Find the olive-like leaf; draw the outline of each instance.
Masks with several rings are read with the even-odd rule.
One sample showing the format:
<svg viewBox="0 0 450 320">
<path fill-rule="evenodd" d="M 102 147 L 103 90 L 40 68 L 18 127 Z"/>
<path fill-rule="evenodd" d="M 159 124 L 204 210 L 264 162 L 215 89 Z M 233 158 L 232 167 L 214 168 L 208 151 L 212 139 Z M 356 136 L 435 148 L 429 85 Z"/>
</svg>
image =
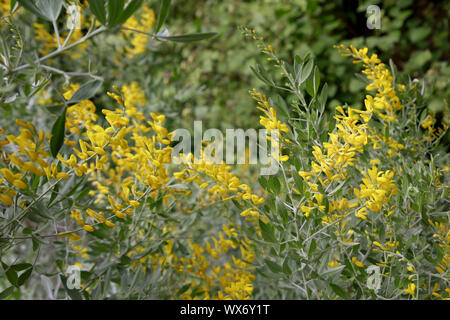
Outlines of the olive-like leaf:
<svg viewBox="0 0 450 320">
<path fill-rule="evenodd" d="M 36 0 L 36 5 L 47 18 L 51 21 L 56 21 L 61 11 L 63 3 L 63 0 Z"/>
<path fill-rule="evenodd" d="M 69 100 L 67 103 L 70 104 L 74 104 L 84 100 L 86 100 L 90 98 L 95 95 L 96 92 L 99 88 L 102 85 L 103 81 L 98 79 L 93 80 L 89 81 L 81 86 L 73 95 Z"/>
<path fill-rule="evenodd" d="M 265 262 L 268 267 L 271 271 L 275 273 L 279 273 L 283 272 L 283 271 L 282 267 L 278 265 L 278 264 L 268 259 L 264 259 Z"/>
<path fill-rule="evenodd" d="M 27 263 L 19 263 L 21 264 L 16 264 L 11 266 L 11 268 L 12 268 L 17 271 L 20 271 L 31 268 L 32 266 L 31 264 Z"/>
<path fill-rule="evenodd" d="M 21 286 L 28 280 L 32 273 L 33 269 L 34 268 L 29 268 L 19 276 L 17 283 L 18 286 Z"/>
<path fill-rule="evenodd" d="M 157 33 L 160 29 L 164 23 L 167 17 L 170 5 L 170 0 L 161 0 L 160 5 L 160 10 L 159 10 L 157 23 L 155 28 L 154 33 Z"/>
<path fill-rule="evenodd" d="M 18 0 L 19 3 L 27 10 L 31 12 L 39 17 L 49 21 L 56 21 L 61 11 L 63 3 L 63 0 L 38 0 L 34 1 L 28 0 Z"/>
<path fill-rule="evenodd" d="M 116 25 L 119 18 L 123 11 L 123 7 L 125 3 L 125 0 L 112 0 L 114 1 L 109 0 L 108 3 L 108 26 L 111 27 Z"/>
<path fill-rule="evenodd" d="M 66 115 L 67 107 L 66 107 L 63 112 L 57 119 L 54 124 L 51 132 L 52 136 L 50 142 L 50 146 L 51 152 L 53 157 L 56 157 L 64 142 L 65 129 Z"/>
<path fill-rule="evenodd" d="M 133 13 L 137 11 L 142 4 L 143 2 L 143 0 L 131 0 L 126 7 L 122 12 L 120 16 L 117 21 L 117 24 L 122 24 L 126 22 L 131 16 Z"/>
<path fill-rule="evenodd" d="M 33 1 L 29 0 L 18 0 L 19 4 L 27 10 L 39 17 L 43 19 L 48 20 L 48 19 L 40 10 L 34 3 Z"/>
<path fill-rule="evenodd" d="M 8 297 L 14 290 L 15 289 L 14 286 L 11 286 L 7 288 L 1 292 L 0 293 L 0 300 L 2 300 Z"/>
<path fill-rule="evenodd" d="M 205 33 L 196 33 L 188 34 L 173 36 L 168 36 L 156 35 L 155 37 L 160 40 L 172 41 L 177 42 L 190 42 L 203 40 L 215 37 L 218 33 L 214 32 L 207 32 Z"/>
<path fill-rule="evenodd" d="M 88 0 L 89 6 L 89 7 L 91 11 L 103 26 L 107 24 L 106 15 L 105 1 L 101 0 Z"/>
<path fill-rule="evenodd" d="M 345 299 L 349 299 L 348 295 L 344 290 L 344 289 L 337 285 L 336 284 L 330 283 L 330 285 L 335 294 L 336 294 L 342 298 Z"/>
</svg>

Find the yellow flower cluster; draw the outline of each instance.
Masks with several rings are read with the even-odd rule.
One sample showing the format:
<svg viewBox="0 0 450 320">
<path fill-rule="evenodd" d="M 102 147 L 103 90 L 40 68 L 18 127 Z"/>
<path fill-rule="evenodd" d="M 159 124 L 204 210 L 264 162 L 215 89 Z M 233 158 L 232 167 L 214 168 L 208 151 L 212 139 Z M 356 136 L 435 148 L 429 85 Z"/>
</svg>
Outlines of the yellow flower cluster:
<svg viewBox="0 0 450 320">
<path fill-rule="evenodd" d="M 179 272 L 185 273 L 187 278 L 192 278 L 197 279 L 191 281 L 190 289 L 183 294 L 183 298 L 192 299 L 191 295 L 193 288 L 199 288 L 199 292 L 203 294 L 203 299 L 214 299 L 223 300 L 234 299 L 245 300 L 250 299 L 253 291 L 253 287 L 252 283 L 255 279 L 251 265 L 255 258 L 255 254 L 248 239 L 239 239 L 237 229 L 229 225 L 223 225 L 224 233 L 219 232 L 219 240 L 212 236 L 213 245 L 208 241 L 205 248 L 193 243 L 189 243 L 192 253 L 192 258 L 181 258 L 176 261 L 179 263 Z M 224 256 L 232 249 L 231 262 Z M 209 256 L 213 258 L 217 263 L 210 262 Z"/>
<path fill-rule="evenodd" d="M 125 47 L 127 57 L 132 58 L 136 55 L 144 53 L 147 49 L 148 35 L 144 32 L 149 32 L 156 22 L 155 13 L 145 2 L 141 8 L 139 18 L 136 14 L 129 18 L 123 26 L 138 31 L 127 30 L 125 29 L 121 31 L 130 41 L 129 45 Z M 84 35 L 81 28 L 75 28 L 71 33 L 68 31 L 61 32 L 59 45 L 56 36 L 53 32 L 48 30 L 48 25 L 41 23 L 34 23 L 35 39 L 42 43 L 40 51 L 40 55 L 46 55 L 52 52 L 65 42 L 66 38 L 70 33 L 70 40 L 66 43 L 69 45 L 81 39 Z M 77 59 L 81 58 L 88 45 L 87 41 L 78 44 L 75 50 L 71 50 L 63 53 L 70 55 L 73 59 Z M 89 28 L 90 22 L 86 18 L 84 12 L 84 8 L 88 5 L 87 4 L 78 5 L 80 12 L 80 25 Z M 8 4 L 4 3 L 0 9 L 0 13 L 7 5 L 9 10 L 9 0 Z M 119 56 L 114 59 L 119 59 Z"/>
<path fill-rule="evenodd" d="M 136 30 L 143 32 L 149 32 L 152 28 L 156 22 L 155 14 L 153 10 L 145 3 L 144 3 L 141 9 L 140 19 L 134 15 L 125 22 L 124 27 Z M 134 31 L 126 30 L 121 31 L 128 37 L 131 37 L 130 45 L 126 47 L 126 57 L 133 58 L 134 56 L 145 52 L 147 48 L 148 39 L 148 35 Z"/>
<path fill-rule="evenodd" d="M 49 158 L 49 154 L 46 150 L 47 144 L 46 139 L 49 139 L 42 130 L 37 131 L 31 122 L 26 123 L 18 119 L 15 122 L 21 127 L 19 136 L 9 135 L 5 136 L 12 152 L 7 154 L 4 161 L 9 167 L 0 169 L 5 181 L 0 179 L 1 188 L 3 192 L 0 198 L 0 201 L 8 205 L 14 204 L 12 198 L 17 194 L 13 187 L 20 189 L 27 189 L 28 183 L 23 181 L 27 173 L 32 173 L 38 176 L 46 176 L 48 180 L 53 178 L 60 179 L 65 179 L 69 178 L 69 174 L 61 171 L 55 163 Z M 3 140 L 2 145 L 6 145 L 6 141 Z"/>
<path fill-rule="evenodd" d="M 125 87 L 124 95 L 116 93 L 108 93 L 120 106 L 113 110 L 102 109 L 109 127 L 103 128 L 96 123 L 95 107 L 92 102 L 87 100 L 70 107 L 67 114 L 68 130 L 79 135 L 79 149 L 73 148 L 74 153 L 67 159 L 58 154 L 58 159 L 67 166 L 72 167 L 77 175 L 88 175 L 88 179 L 96 187 L 97 191 L 92 190 L 90 194 L 96 197 L 95 203 L 105 202 L 107 209 L 114 214 L 117 218 L 124 219 L 127 215 L 131 215 L 140 204 L 139 199 L 146 192 L 155 199 L 159 190 L 163 188 L 169 180 L 168 171 L 165 165 L 171 162 L 170 134 L 161 124 L 166 120 L 163 115 L 151 113 L 151 120 L 147 121 L 142 113 L 137 111 L 136 104 L 145 103 L 145 96 L 140 88 L 135 83 Z M 115 224 L 105 217 L 105 212 L 97 212 L 88 209 L 83 212 L 72 211 L 72 217 L 87 231 L 94 231 L 93 224 L 89 225 L 85 222 L 87 218 L 95 224 L 102 223 L 112 228 Z M 66 93 L 66 99 L 74 92 L 73 88 Z M 85 131 L 79 132 L 83 127 Z M 140 191 L 143 187 L 146 191 Z"/>
<path fill-rule="evenodd" d="M 326 153 L 324 154 L 319 146 L 313 146 L 314 151 L 312 152 L 315 160 L 311 162 L 312 171 L 300 171 L 299 174 L 315 193 L 318 191 L 317 183 L 310 181 L 312 177 L 319 181 L 324 187 L 334 181 L 345 180 L 347 176 L 346 168 L 354 165 L 357 160 L 356 152 L 362 152 L 364 146 L 368 143 L 367 124 L 363 120 L 360 114 L 355 109 L 347 108 L 347 115 L 341 106 L 335 108 L 342 114 L 334 116 L 337 121 L 335 133 L 329 133 L 329 142 L 322 143 Z M 321 177 L 322 172 L 326 177 Z"/>
<path fill-rule="evenodd" d="M 0 16 L 3 16 L 1 17 L 8 15 L 10 11 L 10 0 L 1 0 L 0 3 Z"/>
<path fill-rule="evenodd" d="M 369 128 L 370 135 L 369 136 L 370 141 L 371 139 L 372 147 L 374 150 L 378 149 L 382 146 L 388 146 L 387 154 L 391 158 L 398 153 L 399 150 L 403 150 L 405 148 L 404 145 L 400 143 L 391 137 L 386 138 L 386 136 L 382 134 L 378 133 L 378 134 L 371 128 Z"/>
<path fill-rule="evenodd" d="M 80 228 L 69 227 L 70 231 L 60 232 L 59 237 L 69 236 L 71 240 L 80 240 L 79 231 L 93 232 L 98 224 L 114 227 L 117 221 L 133 214 L 138 206 L 144 205 L 140 199 L 148 196 L 156 199 L 163 196 L 164 201 L 176 193 L 190 194 L 191 190 L 177 190 L 167 185 L 172 178 L 186 182 L 195 181 L 213 199 L 247 201 L 254 207 L 263 203 L 265 199 L 254 194 L 249 186 L 242 183 L 231 171 L 231 167 L 224 164 L 219 165 L 206 161 L 188 161 L 182 166 L 182 170 L 169 175 L 172 149 L 169 145 L 172 135 L 164 126 L 165 116 L 151 112 L 149 120 L 137 108 L 146 104 L 145 94 L 137 83 L 132 83 L 107 94 L 119 105 L 111 110 L 103 109 L 107 125 L 99 126 L 96 107 L 92 101 L 85 100 L 68 107 L 66 114 L 66 129 L 72 152 L 57 155 L 60 164 L 48 162 L 48 138 L 42 131 L 38 132 L 31 123 L 16 122 L 22 127 L 20 136 L 8 136 L 3 145 L 8 143 L 17 147 L 17 151 L 6 155 L 15 168 L 1 170 L 6 181 L 1 181 L 2 187 L 1 201 L 11 205 L 16 194 L 15 188 L 27 188 L 28 182 L 23 180 L 27 172 L 59 178 L 67 178 L 71 172 L 78 176 L 86 176 L 92 188 L 89 194 L 94 197 L 96 206 L 104 209 L 80 207 L 76 203 L 70 210 L 70 217 Z M 253 291 L 252 282 L 255 278 L 251 266 L 254 256 L 248 239 L 240 240 L 235 227 L 223 226 L 223 231 L 206 243 L 204 249 L 193 243 L 189 245 L 192 252 L 192 257 L 179 257 L 172 251 L 173 241 L 168 241 L 164 248 L 164 255 L 154 253 L 140 258 L 135 264 L 155 270 L 157 265 L 170 265 L 196 284 L 192 289 L 200 284 L 203 291 L 202 297 L 218 299 L 249 299 Z M 69 100 L 80 86 L 71 84 L 63 94 Z M 258 217 L 258 210 L 248 209 L 242 212 L 242 216 Z M 128 256 L 141 255 L 146 249 L 138 245 Z M 86 252 L 81 246 L 72 247 L 79 252 L 82 259 L 88 259 Z M 60 172 L 60 165 L 68 167 L 70 171 Z M 213 264 L 207 260 L 210 256 L 217 262 Z M 27 162 L 25 156 L 31 160 Z"/>
<path fill-rule="evenodd" d="M 367 48 L 357 49 L 352 45 L 348 48 L 342 45 L 337 47 L 344 56 L 351 56 L 355 59 L 353 63 L 363 63 L 363 72 L 371 82 L 366 88 L 367 91 L 377 90 L 375 98 L 369 95 L 366 96 L 365 105 L 367 111 L 376 113 L 381 119 L 392 122 L 396 120 L 395 113 L 396 111 L 402 109 L 403 107 L 395 91 L 393 78 L 389 70 L 385 64 L 381 62 L 377 55 L 373 54 L 369 57 L 367 54 L 368 50 Z"/>
<path fill-rule="evenodd" d="M 203 189 L 207 189 L 208 194 L 212 200 L 216 200 L 219 195 L 223 201 L 234 200 L 246 200 L 255 206 L 262 204 L 265 200 L 257 195 L 252 193 L 251 187 L 246 184 L 242 184 L 239 178 L 230 171 L 232 167 L 223 163 L 218 165 L 211 161 L 206 157 L 204 152 L 201 152 L 202 159 L 197 159 L 191 154 L 185 155 L 179 154 L 185 167 L 184 169 L 173 174 L 176 179 L 188 183 L 194 181 Z M 259 212 L 252 208 L 242 211 L 241 216 L 259 217 Z M 213 186 L 208 182 L 203 182 L 201 176 L 202 174 L 216 182 Z"/>
<path fill-rule="evenodd" d="M 255 279 L 251 265 L 256 257 L 248 239 L 239 237 L 239 228 L 226 224 L 222 226 L 224 232 L 219 232 L 218 240 L 214 235 L 204 246 L 188 241 L 187 242 L 190 252 L 189 256 L 180 256 L 174 249 L 174 240 L 167 240 L 162 253 L 149 253 L 143 257 L 142 253 L 146 251 L 145 247 L 137 246 L 127 255 L 134 260 L 132 266 L 143 268 L 143 272 L 154 272 L 158 267 L 174 269 L 181 277 L 182 283 L 189 284 L 188 289 L 183 286 L 183 292 L 179 292 L 181 299 L 216 299 L 220 300 L 241 299 L 250 299 L 253 291 L 252 283 Z M 139 230 L 137 237 L 138 241 L 144 241 L 143 231 Z M 163 232 L 167 233 L 175 226 L 165 226 Z"/>
<path fill-rule="evenodd" d="M 284 162 L 288 160 L 290 156 L 281 154 L 281 148 L 280 141 L 282 132 L 286 133 L 289 132 L 287 125 L 278 120 L 276 111 L 270 104 L 266 96 L 259 93 L 255 87 L 253 90 L 249 90 L 250 95 L 256 100 L 259 106 L 258 109 L 264 113 L 264 115 L 260 117 L 260 124 L 266 128 L 269 134 L 266 140 L 271 141 L 273 148 L 278 151 L 271 155 L 276 161 L 280 162 Z M 275 133 L 278 139 L 274 140 L 270 138 Z M 290 140 L 286 139 L 284 140 L 287 142 Z"/>
<path fill-rule="evenodd" d="M 430 114 L 422 121 L 421 126 L 423 128 L 428 130 L 428 136 L 423 137 L 429 142 L 430 142 L 434 139 L 439 139 L 442 135 L 446 133 L 448 128 L 450 124 L 450 116 L 449 107 L 446 103 L 445 108 L 445 109 L 443 113 L 443 117 L 441 123 L 441 127 L 440 125 L 437 129 L 435 126 L 436 122 L 435 114 L 430 112 Z"/>
<path fill-rule="evenodd" d="M 432 236 L 437 239 L 438 239 L 439 243 L 438 245 L 443 249 L 444 254 L 440 262 L 439 266 L 436 267 L 436 271 L 437 271 L 441 274 L 445 274 L 449 272 L 450 256 L 450 226 L 442 222 L 436 222 L 430 221 L 430 224 L 434 226 L 437 232 Z"/>
<path fill-rule="evenodd" d="M 411 295 L 412 296 L 414 296 L 416 291 L 416 285 L 413 283 L 409 283 L 408 286 L 408 288 L 404 290 L 404 292 Z"/>
<path fill-rule="evenodd" d="M 91 126 L 97 122 L 98 117 L 96 113 L 95 114 L 96 108 L 94 103 L 89 100 L 83 100 L 76 104 L 72 105 L 67 108 L 66 115 L 66 120 L 65 127 L 68 131 L 73 133 L 77 135 L 80 135 L 83 129 Z M 72 96 L 79 88 L 79 84 L 70 84 L 63 94 L 63 95 L 66 100 L 69 100 Z M 72 141 L 68 144 L 76 145 L 76 141 Z"/>
<path fill-rule="evenodd" d="M 71 244 L 71 248 L 73 248 L 80 257 L 84 259 L 88 259 L 89 257 L 88 253 L 88 249 L 79 245 L 75 244 Z M 82 266 L 81 264 L 80 268 Z"/>
<path fill-rule="evenodd" d="M 310 213 L 314 208 L 318 208 L 319 211 L 324 212 L 325 208 L 322 203 L 324 195 L 319 192 L 319 184 L 324 188 L 328 187 L 331 183 L 347 179 L 347 167 L 353 167 L 358 160 L 356 152 L 362 152 L 365 146 L 368 142 L 367 125 L 366 121 L 370 120 L 370 114 L 363 115 L 355 109 L 347 108 L 347 114 L 341 106 L 336 109 L 341 113 L 335 116 L 336 122 L 336 131 L 329 134 L 329 142 L 324 142 L 323 146 L 326 151 L 325 154 L 319 146 L 313 146 L 314 151 L 312 153 L 315 160 L 311 162 L 312 171 L 298 171 L 299 174 L 312 191 L 315 202 L 311 199 L 307 201 L 306 205 L 301 205 L 301 210 L 305 217 L 309 217 Z M 348 210 L 358 205 L 354 202 L 350 202 L 345 198 L 330 200 L 328 210 L 331 215 L 322 216 L 322 224 L 328 224 L 341 217 L 337 212 L 345 214 Z"/>
<path fill-rule="evenodd" d="M 315 201 L 307 200 L 307 204 L 300 207 L 306 218 L 314 208 L 325 211 L 321 204 L 323 195 L 319 193 L 319 183 L 324 190 L 333 182 L 344 181 L 348 175 L 347 171 L 348 167 L 354 167 L 359 161 L 358 153 L 362 153 L 366 145 L 371 142 L 373 148 L 377 149 L 380 143 L 384 143 L 390 147 L 388 154 L 391 156 L 405 147 L 390 137 L 386 138 L 368 125 L 374 114 L 378 116 L 383 120 L 395 121 L 395 111 L 403 108 L 393 88 L 393 79 L 388 69 L 380 61 L 376 55 L 367 56 L 367 48 L 358 50 L 352 46 L 348 49 L 341 46 L 344 55 L 352 55 L 358 62 L 363 61 L 365 67 L 364 71 L 371 83 L 367 86 L 367 90 L 378 89 L 375 98 L 367 94 L 365 101 L 365 110 L 360 110 L 348 107 L 345 111 L 340 105 L 336 109 L 339 113 L 334 117 L 336 121 L 336 130 L 329 134 L 329 141 L 323 143 L 323 149 L 319 146 L 313 146 L 313 153 L 314 159 L 311 163 L 311 171 L 298 171 L 300 175 L 313 193 Z M 397 189 L 392 178 L 394 174 L 393 170 L 379 171 L 375 164 L 380 162 L 372 159 L 373 167 L 364 173 L 360 189 L 355 188 L 354 192 L 359 201 L 363 200 L 362 205 L 356 212 L 355 216 L 364 220 L 367 219 L 368 209 L 378 213 L 384 204 L 389 202 L 391 197 L 396 193 Z M 345 198 L 329 200 L 329 213 L 338 212 L 346 214 L 347 210 L 356 207 L 358 203 L 350 202 Z M 322 217 L 324 225 L 330 223 L 343 216 L 338 214 Z"/>
<path fill-rule="evenodd" d="M 388 203 L 391 197 L 397 193 L 397 188 L 392 179 L 394 172 L 390 170 L 385 171 L 387 172 L 379 171 L 377 167 L 373 166 L 367 173 L 363 173 L 364 178 L 362 179 L 363 183 L 360 185 L 360 189 L 355 188 L 354 193 L 359 200 L 366 199 L 364 206 L 356 212 L 356 216 L 364 220 L 367 220 L 368 209 L 378 213 L 382 208 L 384 203 Z"/>
</svg>

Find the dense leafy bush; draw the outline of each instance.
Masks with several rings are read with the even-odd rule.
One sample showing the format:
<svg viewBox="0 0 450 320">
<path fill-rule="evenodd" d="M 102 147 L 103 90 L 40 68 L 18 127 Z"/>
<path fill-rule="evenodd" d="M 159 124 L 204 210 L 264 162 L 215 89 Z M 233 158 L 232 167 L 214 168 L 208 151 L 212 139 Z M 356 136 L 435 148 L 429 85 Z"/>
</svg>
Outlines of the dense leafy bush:
<svg viewBox="0 0 450 320">
<path fill-rule="evenodd" d="M 106 1 L 103 7 L 96 1 L 1 1 L 0 175 L 0 298 L 143 299 L 359 299 L 392 298 L 449 299 L 449 159 L 444 138 L 449 126 L 446 45 L 436 45 L 449 31 L 431 35 L 431 28 L 447 23 L 435 18 L 418 28 L 418 21 L 426 21 L 430 16 L 417 14 L 424 8 L 439 17 L 443 5 L 384 2 L 388 31 L 369 35 L 352 27 L 354 17 L 343 2 L 299 1 L 199 2 L 196 8 L 183 1 Z M 208 127 L 255 127 L 256 121 L 270 133 L 279 132 L 281 140 L 267 139 L 278 152 L 271 155 L 279 173 L 260 177 L 257 166 L 213 163 L 205 152 L 178 154 L 182 161 L 173 161 L 175 129 L 192 127 L 192 121 L 203 119 Z M 66 15 L 76 7 L 80 12 L 80 28 L 75 28 Z M 80 288 L 74 287 L 73 270 L 80 270 Z M 362 76 L 350 76 L 357 67 L 362 68 Z M 362 13 L 366 5 L 361 2 L 355 10 Z M 338 11 L 343 23 L 332 21 Z M 373 53 L 374 48 L 384 50 L 380 57 Z M 259 80 L 264 89 L 252 88 Z M 263 30 L 257 32 L 246 25 Z"/>
<path fill-rule="evenodd" d="M 286 78 L 287 86 L 275 85 L 277 89 L 286 91 L 294 96 L 284 113 L 278 104 L 280 119 L 289 124 L 290 130 L 284 134 L 283 152 L 290 160 L 281 164 L 282 175 L 266 178 L 262 177 L 258 180 L 270 195 L 260 213 L 269 223 L 260 223 L 262 238 L 255 234 L 254 240 L 268 269 L 261 270 L 261 278 L 258 282 L 262 297 L 285 298 L 347 298 L 358 299 L 377 298 L 392 299 L 408 294 L 415 298 L 449 297 L 447 277 L 449 233 L 448 224 L 448 154 L 439 143 L 448 128 L 448 112 L 442 127 L 437 127 L 433 115 L 419 116 L 427 108 L 418 84 L 413 82 L 402 84 L 392 75 L 388 66 L 382 63 L 376 54 L 368 54 L 368 49 L 337 47 L 344 56 L 350 56 L 363 67 L 362 73 L 367 77 L 366 94 L 363 107 L 356 108 L 338 106 L 335 113 L 325 114 L 327 85 L 320 86 L 319 72 L 310 60 L 296 56 L 293 66 L 278 58 L 271 47 L 264 50 L 283 72 Z M 255 90 L 251 93 L 260 104 L 271 105 L 268 98 Z M 379 287 L 374 282 L 373 272 L 379 274 Z M 277 111 L 272 110 L 273 122 Z M 271 277 L 278 281 L 266 281 Z"/>
</svg>

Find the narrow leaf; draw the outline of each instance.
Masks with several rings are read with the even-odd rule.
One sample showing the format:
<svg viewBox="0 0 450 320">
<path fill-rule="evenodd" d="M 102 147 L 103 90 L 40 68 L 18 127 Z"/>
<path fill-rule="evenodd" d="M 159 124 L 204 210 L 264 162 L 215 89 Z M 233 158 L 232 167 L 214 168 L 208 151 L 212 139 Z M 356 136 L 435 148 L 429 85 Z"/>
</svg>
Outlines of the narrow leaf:
<svg viewBox="0 0 450 320">
<path fill-rule="evenodd" d="M 61 11 L 63 3 L 63 0 L 37 0 L 36 3 L 37 8 L 42 12 L 42 14 L 46 16 L 48 20 L 52 21 L 56 21 Z"/>
<path fill-rule="evenodd" d="M 137 11 L 142 4 L 143 2 L 143 0 L 133 0 L 129 2 L 129 3 L 123 11 L 119 18 L 118 19 L 117 24 L 122 24 L 124 23 L 130 18 L 133 13 Z"/>
<path fill-rule="evenodd" d="M 158 18 L 156 26 L 154 33 L 157 33 L 160 29 L 164 23 L 167 17 L 170 5 L 170 0 L 161 0 L 160 3 L 160 9 L 158 14 Z"/>
<path fill-rule="evenodd" d="M 205 33 L 197 33 L 187 34 L 175 36 L 166 36 L 156 35 L 155 37 L 160 40 L 172 41 L 177 42 L 191 42 L 203 40 L 211 38 L 216 36 L 219 33 L 213 32 L 209 32 Z"/>
<path fill-rule="evenodd" d="M 66 107 L 63 112 L 57 119 L 54 124 L 51 133 L 52 135 L 50 143 L 50 147 L 52 155 L 55 159 L 64 142 L 65 128 L 66 115 L 67 107 Z"/>
<path fill-rule="evenodd" d="M 11 286 L 7 288 L 0 293 L 0 300 L 6 299 L 14 290 L 14 286 Z"/>
<path fill-rule="evenodd" d="M 339 286 L 332 283 L 330 283 L 330 285 L 333 291 L 339 296 L 344 299 L 349 299 L 349 298 L 346 292 Z"/>
<path fill-rule="evenodd" d="M 269 186 L 274 193 L 278 195 L 280 192 L 281 186 L 279 181 L 277 177 L 273 176 L 270 176 L 268 180 L 268 182 Z"/>
<path fill-rule="evenodd" d="M 267 259 L 264 259 L 265 262 L 268 267 L 271 271 L 275 273 L 279 273 L 283 272 L 282 268 L 279 265 L 272 261 Z"/>
<path fill-rule="evenodd" d="M 108 3 L 108 26 L 111 27 L 117 25 L 118 20 L 120 16 L 123 12 L 123 8 L 125 1 L 126 0 L 109 0 Z"/>
<path fill-rule="evenodd" d="M 20 271 L 31 268 L 32 266 L 31 264 L 27 263 L 19 263 L 21 264 L 16 264 L 11 266 L 11 268 L 12 268 L 16 271 Z"/>
<path fill-rule="evenodd" d="M 105 2 L 102 0 L 88 0 L 89 6 L 91 11 L 100 22 L 102 25 L 106 25 L 107 21 L 106 20 L 106 13 Z"/>
<path fill-rule="evenodd" d="M 301 76 L 299 80 L 299 85 L 305 81 L 310 75 L 313 68 L 314 64 L 313 60 L 309 60 L 303 68 L 302 71 Z"/>
<path fill-rule="evenodd" d="M 29 268 L 29 269 L 22 273 L 19 277 L 17 283 L 18 286 L 22 286 L 29 278 L 31 276 L 33 269 L 34 268 Z"/>
<path fill-rule="evenodd" d="M 263 238 L 265 241 L 274 243 L 277 241 L 275 237 L 274 233 L 272 229 L 269 225 L 264 223 L 260 220 L 259 219 L 259 224 Z"/>
<path fill-rule="evenodd" d="M 17 273 L 13 270 L 15 269 L 9 268 L 6 272 L 6 276 L 8 280 L 13 286 L 17 286 L 17 282 L 18 278 Z"/>
<path fill-rule="evenodd" d="M 102 84 L 102 80 L 95 79 L 97 80 L 92 80 L 82 85 L 73 95 L 67 103 L 70 104 L 78 103 L 78 102 L 89 99 L 90 98 L 95 95 L 96 92 Z"/>
<path fill-rule="evenodd" d="M 45 20 L 49 20 L 48 17 L 45 16 L 33 2 L 34 1 L 28 0 L 18 0 L 19 4 L 27 10 L 39 17 Z"/>
</svg>

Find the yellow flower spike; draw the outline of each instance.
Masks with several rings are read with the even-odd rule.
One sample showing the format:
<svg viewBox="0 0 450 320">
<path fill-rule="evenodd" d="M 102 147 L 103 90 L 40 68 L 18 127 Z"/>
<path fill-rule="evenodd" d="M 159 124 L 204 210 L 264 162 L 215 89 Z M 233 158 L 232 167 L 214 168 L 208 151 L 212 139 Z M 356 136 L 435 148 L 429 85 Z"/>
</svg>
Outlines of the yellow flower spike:
<svg viewBox="0 0 450 320">
<path fill-rule="evenodd" d="M 117 93 L 107 92 L 107 95 L 114 99 L 119 105 L 124 105 L 124 103 L 122 97 L 116 94 Z"/>
</svg>

